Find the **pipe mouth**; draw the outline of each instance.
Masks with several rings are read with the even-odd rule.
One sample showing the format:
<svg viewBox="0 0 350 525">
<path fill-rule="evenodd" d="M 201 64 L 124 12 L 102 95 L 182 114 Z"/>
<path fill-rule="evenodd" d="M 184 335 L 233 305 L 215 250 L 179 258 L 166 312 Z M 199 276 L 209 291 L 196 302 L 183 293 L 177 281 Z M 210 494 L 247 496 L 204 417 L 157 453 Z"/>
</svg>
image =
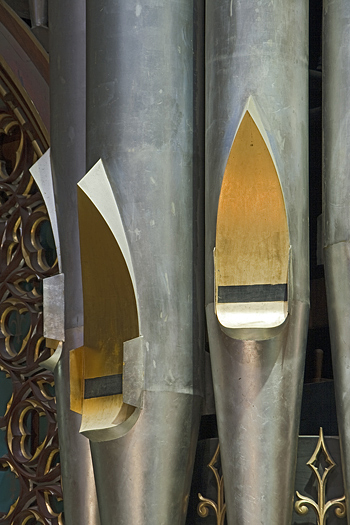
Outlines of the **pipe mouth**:
<svg viewBox="0 0 350 525">
<path fill-rule="evenodd" d="M 254 103 L 250 100 L 235 135 L 223 177 L 218 206 L 216 233 L 216 244 L 214 252 L 215 282 L 215 311 L 220 325 L 226 329 L 271 329 L 283 324 L 287 317 L 289 288 L 288 278 L 290 247 L 288 223 L 283 191 L 274 159 L 264 132 L 259 126 L 260 119 Z"/>
<path fill-rule="evenodd" d="M 283 324 L 288 314 L 288 303 L 285 301 L 275 301 L 271 302 L 257 302 L 216 304 L 216 313 L 219 323 L 224 327 L 228 329 L 258 329 L 273 328 Z"/>
<path fill-rule="evenodd" d="M 287 329 L 290 322 L 292 312 L 287 313 L 286 317 L 281 324 L 270 327 L 259 327 L 253 326 L 249 327 L 245 326 L 237 327 L 228 327 L 220 323 L 216 312 L 215 311 L 215 303 L 209 303 L 206 307 L 206 315 L 211 324 L 215 318 L 215 320 L 223 333 L 231 339 L 246 341 L 262 341 L 272 339 L 280 334 Z"/>
<path fill-rule="evenodd" d="M 101 442 L 110 441 L 121 438 L 127 434 L 134 427 L 138 420 L 141 414 L 142 410 L 141 408 L 136 408 L 128 419 L 127 418 L 124 422 L 112 427 L 108 428 L 87 430 L 81 430 L 80 433 L 87 437 L 90 441 L 95 442 Z"/>
<path fill-rule="evenodd" d="M 253 327 L 255 326 L 247 327 L 236 327 L 232 328 L 224 326 L 219 322 L 220 330 L 226 335 L 232 339 L 241 340 L 247 340 L 262 341 L 274 338 L 284 331 L 289 323 L 290 315 L 287 314 L 287 316 L 281 324 L 275 326 L 269 327 Z"/>
</svg>

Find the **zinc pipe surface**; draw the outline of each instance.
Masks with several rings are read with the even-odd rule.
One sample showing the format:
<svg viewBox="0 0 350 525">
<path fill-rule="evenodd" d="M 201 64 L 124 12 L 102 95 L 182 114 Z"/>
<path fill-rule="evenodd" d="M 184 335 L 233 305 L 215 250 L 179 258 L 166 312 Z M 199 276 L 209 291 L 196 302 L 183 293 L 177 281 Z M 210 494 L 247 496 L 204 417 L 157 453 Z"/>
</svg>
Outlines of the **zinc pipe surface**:
<svg viewBox="0 0 350 525">
<path fill-rule="evenodd" d="M 70 2 L 64 0 L 59 2 L 49 2 L 50 34 L 50 64 L 51 160 L 62 261 L 62 271 L 65 276 L 65 290 L 63 299 L 65 306 L 65 325 L 66 335 L 61 358 L 55 370 L 55 385 L 58 407 L 58 420 L 64 501 L 65 523 L 69 525 L 87 524 L 96 525 L 100 524 L 89 442 L 79 431 L 81 416 L 70 410 L 70 390 L 69 351 L 82 345 L 83 304 L 82 294 L 76 184 L 85 175 L 86 155 L 85 110 L 86 60 L 85 39 L 85 2 L 81 0 Z"/>
<path fill-rule="evenodd" d="M 309 307 L 308 204 L 308 1 L 264 0 L 207 0 L 206 5 L 206 301 L 208 331 L 227 510 L 228 525 L 290 525 L 292 513 L 296 457 Z"/>
<path fill-rule="evenodd" d="M 101 158 L 116 200 L 131 256 L 138 313 L 139 333 L 143 338 L 145 351 L 143 407 L 133 428 L 122 437 L 108 441 L 91 441 L 102 523 L 111 523 L 141 525 L 160 523 L 171 525 L 184 523 L 200 416 L 202 363 L 200 357 L 203 346 L 203 308 L 201 287 L 202 271 L 198 258 L 198 222 L 201 182 L 198 177 L 200 162 L 197 157 L 194 169 L 194 148 L 198 156 L 196 127 L 201 117 L 195 112 L 194 77 L 195 70 L 193 0 L 98 1 L 87 3 L 87 170 Z"/>
<path fill-rule="evenodd" d="M 343 0 L 335 3 L 326 0 L 324 4 L 323 33 L 323 213 L 324 243 L 324 264 L 333 367 L 337 414 L 342 456 L 342 463 L 347 509 L 347 519 L 350 524 L 349 512 L 350 480 L 350 402 L 348 385 L 350 380 L 349 368 L 350 364 L 349 325 L 350 301 L 350 215 L 349 211 L 350 183 L 348 168 L 349 164 L 349 138 L 350 112 L 348 102 L 350 87 L 350 64 L 348 50 L 350 43 L 350 32 L 349 28 L 350 12 L 349 3 Z"/>
</svg>

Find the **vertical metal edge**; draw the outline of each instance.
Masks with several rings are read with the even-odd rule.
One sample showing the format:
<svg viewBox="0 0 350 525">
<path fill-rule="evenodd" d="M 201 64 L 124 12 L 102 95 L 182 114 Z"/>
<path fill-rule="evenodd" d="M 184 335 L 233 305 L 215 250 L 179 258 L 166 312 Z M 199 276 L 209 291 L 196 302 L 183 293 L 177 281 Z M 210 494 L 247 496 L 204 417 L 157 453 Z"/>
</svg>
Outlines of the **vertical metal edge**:
<svg viewBox="0 0 350 525">
<path fill-rule="evenodd" d="M 64 309 L 64 274 L 59 274 L 54 276 L 44 279 L 43 284 L 43 301 L 44 323 L 44 329 L 43 333 L 44 337 L 57 340 L 58 341 L 65 341 Z"/>
<path fill-rule="evenodd" d="M 225 496 L 228 524 L 257 524 L 261 522 L 276 525 L 290 525 L 294 492 L 295 467 L 300 414 L 304 364 L 304 350 L 307 334 L 308 304 L 298 303 L 293 305 L 293 313 L 283 331 L 272 339 L 261 341 L 233 339 L 223 333 L 219 326 L 212 305 L 207 306 L 207 317 L 216 409 L 223 471 L 225 482 Z"/>
<path fill-rule="evenodd" d="M 66 525 L 88 524 L 99 525 L 100 519 L 98 508 L 95 482 L 88 439 L 79 433 L 81 423 L 81 415 L 70 410 L 69 367 L 69 348 L 76 348 L 82 344 L 82 331 L 79 327 L 75 329 L 66 330 L 66 339 L 61 357 L 54 370 L 55 386 L 57 397 L 57 418 L 59 435 L 64 511 Z"/>
<path fill-rule="evenodd" d="M 113 523 L 118 515 L 118 525 L 152 525 L 159 523 L 170 525 L 181 525 L 185 522 L 199 426 L 201 397 L 170 392 L 144 392 L 144 407 L 136 424 L 125 436 L 115 440 L 100 442 L 90 441 L 92 453 L 102 524 Z"/>
<path fill-rule="evenodd" d="M 349 328 L 348 322 L 350 314 L 350 242 L 332 244 L 324 249 L 324 257 L 328 313 L 331 342 L 334 381 L 338 426 L 339 432 L 343 474 L 347 511 L 347 522 L 350 523 L 350 506 L 349 502 L 350 490 L 350 417 L 349 405 L 350 401 L 349 385 L 350 377 L 349 371 L 350 367 L 350 359 Z"/>
<path fill-rule="evenodd" d="M 81 275 L 76 183 L 86 174 L 86 6 L 84 0 L 74 1 L 63 0 L 59 2 L 49 2 L 50 36 L 50 77 L 51 165 L 56 206 L 57 220 L 61 246 L 62 270 L 65 275 L 65 324 L 66 338 L 60 360 L 55 369 L 55 381 L 64 502 L 65 520 L 66 525 L 96 525 L 100 523 L 89 441 L 79 433 L 81 416 L 70 410 L 70 386 L 69 351 L 82 345 L 83 305 Z"/>
<path fill-rule="evenodd" d="M 324 264 L 328 312 L 336 403 L 347 511 L 347 523 L 350 524 L 350 408 L 349 402 L 350 362 L 350 335 L 349 326 L 350 304 L 350 224 L 349 201 L 350 196 L 349 159 L 349 133 L 350 113 L 348 99 L 350 84 L 350 63 L 348 50 L 350 42 L 349 20 L 350 14 L 350 4 L 344 0 L 336 2 L 325 0 L 323 6 L 323 52 L 322 56 L 323 112 L 323 194 Z"/>
<path fill-rule="evenodd" d="M 136 407 L 142 407 L 142 393 L 144 389 L 145 377 L 145 349 L 142 336 L 141 336 L 132 340 L 124 342 L 123 347 L 123 402 Z"/>
</svg>

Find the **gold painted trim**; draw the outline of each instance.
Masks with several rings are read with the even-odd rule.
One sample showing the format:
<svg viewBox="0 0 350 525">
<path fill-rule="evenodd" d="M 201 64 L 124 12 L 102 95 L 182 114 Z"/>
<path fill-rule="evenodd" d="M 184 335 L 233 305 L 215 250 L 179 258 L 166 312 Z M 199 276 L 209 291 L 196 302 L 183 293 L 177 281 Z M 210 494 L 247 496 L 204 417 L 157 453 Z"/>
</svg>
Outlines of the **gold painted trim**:
<svg viewBox="0 0 350 525">
<path fill-rule="evenodd" d="M 56 513 L 52 508 L 50 504 L 49 497 L 49 493 L 45 491 L 44 494 L 44 496 L 45 504 L 49 512 L 52 517 L 56 517 L 56 518 L 62 513 Z"/>
<path fill-rule="evenodd" d="M 324 442 L 323 430 L 321 426 L 320 430 L 318 442 L 314 452 L 307 464 L 314 473 L 316 477 L 318 485 L 318 502 L 316 502 L 310 498 L 301 494 L 297 490 L 296 493 L 298 499 L 295 503 L 295 510 L 300 515 L 307 515 L 310 506 L 314 511 L 317 517 L 317 521 L 318 525 L 326 525 L 326 515 L 329 509 L 334 506 L 335 508 L 334 512 L 338 518 L 342 518 L 346 516 L 345 496 L 331 500 L 326 501 L 326 488 L 327 478 L 330 472 L 336 465 L 329 453 Z M 323 454 L 328 465 L 321 474 L 318 465 L 318 457 Z"/>
<path fill-rule="evenodd" d="M 47 399 L 49 401 L 57 399 L 54 397 L 56 396 L 52 396 L 47 393 L 44 386 L 45 383 L 50 385 L 50 386 L 54 387 L 54 381 L 40 380 L 39 379 L 37 383 L 40 389 L 40 391 L 43 397 Z"/>
<path fill-rule="evenodd" d="M 18 503 L 20 498 L 18 497 L 15 502 L 11 505 L 9 510 L 5 517 L 6 518 L 8 518 L 12 513 L 15 509 Z M 13 471 L 14 471 L 14 469 L 10 469 Z M 18 479 L 18 474 L 17 477 Z"/>
<path fill-rule="evenodd" d="M 25 308 L 19 308 L 21 309 L 16 308 L 17 303 L 21 304 L 19 300 L 13 299 L 7 299 L 11 306 L 7 307 L 4 311 L 1 316 L 0 323 L 0 328 L 2 332 L 5 336 L 5 344 L 6 350 L 11 357 L 15 357 L 22 353 L 31 335 L 32 331 L 32 327 L 30 327 L 28 332 L 24 338 L 20 349 L 18 352 L 14 352 L 11 347 L 11 337 L 14 337 L 6 330 L 6 320 L 11 311 L 19 312 L 19 315 L 29 311 Z"/>
<path fill-rule="evenodd" d="M 45 521 L 43 521 L 43 519 L 39 514 L 38 512 L 33 509 L 29 508 L 28 510 L 32 515 L 27 516 L 24 520 L 21 525 L 26 525 L 29 521 L 33 520 L 33 516 L 37 521 L 37 522 L 43 525 L 45 525 Z"/>
<path fill-rule="evenodd" d="M 217 503 L 210 499 L 203 497 L 201 493 L 198 493 L 198 498 L 201 500 L 197 507 L 197 512 L 200 517 L 205 518 L 208 516 L 210 506 L 214 510 L 217 520 L 217 525 L 224 525 L 224 522 L 226 514 L 226 505 L 224 502 L 224 483 L 223 476 L 220 475 L 215 465 L 217 462 L 219 455 L 220 447 L 219 443 L 211 460 L 207 466 L 211 469 L 215 477 L 216 483 L 217 485 L 218 499 Z"/>
<path fill-rule="evenodd" d="M 30 139 L 34 150 L 39 158 L 49 147 L 49 134 L 43 122 L 37 109 L 28 94 L 18 81 L 16 76 L 8 65 L 3 56 L 0 53 L 0 96 L 4 99 L 6 103 L 13 112 L 14 116 L 18 121 L 21 127 L 24 128 Z M 30 126 L 26 125 L 29 121 Z"/>
<path fill-rule="evenodd" d="M 59 450 L 60 449 L 56 448 L 50 454 L 47 460 L 44 472 L 45 475 L 48 474 L 51 469 L 51 465 L 54 458 L 57 454 L 58 452 L 59 454 Z"/>
<path fill-rule="evenodd" d="M 27 25 L 4 0 L 0 0 L 0 20 L 3 25 L 26 53 L 27 55 L 48 85 L 49 83 L 49 55 Z"/>
</svg>

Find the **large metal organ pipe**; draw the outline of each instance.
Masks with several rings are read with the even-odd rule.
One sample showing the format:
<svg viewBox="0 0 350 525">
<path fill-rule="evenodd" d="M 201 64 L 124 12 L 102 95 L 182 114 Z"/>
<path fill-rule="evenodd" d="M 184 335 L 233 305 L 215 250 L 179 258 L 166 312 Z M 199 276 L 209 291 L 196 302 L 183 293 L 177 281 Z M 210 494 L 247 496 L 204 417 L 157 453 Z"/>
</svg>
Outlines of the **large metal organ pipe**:
<svg viewBox="0 0 350 525">
<path fill-rule="evenodd" d="M 193 2 L 186 0 L 129 1 L 97 0 L 87 4 L 87 167 L 90 171 L 78 185 L 78 194 L 84 301 L 84 345 L 72 354 L 75 365 L 84 362 L 84 389 L 71 401 L 82 414 L 82 431 L 90 440 L 102 524 L 125 525 L 184 524 L 200 416 L 201 395 L 200 328 L 201 306 L 196 301 L 201 270 L 195 258 L 197 243 L 194 221 L 196 214 L 196 182 L 193 178 Z"/>
<path fill-rule="evenodd" d="M 64 304 L 65 341 L 61 357 L 55 369 L 55 384 L 58 406 L 58 416 L 65 515 L 65 524 L 70 525 L 99 525 L 99 519 L 95 486 L 88 440 L 79 433 L 81 416 L 70 410 L 70 373 L 69 356 L 71 350 L 82 344 L 83 307 L 81 277 L 76 184 L 85 173 L 86 136 L 85 129 L 85 86 L 86 80 L 85 69 L 86 65 L 85 34 L 85 0 L 71 2 L 63 0 L 59 2 L 49 2 L 50 30 L 50 74 L 51 164 L 54 185 L 55 203 L 62 258 L 62 266 L 65 282 L 64 295 L 54 298 L 56 302 Z"/>
<path fill-rule="evenodd" d="M 323 178 L 323 194 L 324 262 L 328 311 L 336 401 L 337 415 L 342 456 L 342 464 L 347 507 L 348 524 L 350 513 L 349 501 L 350 493 L 350 412 L 349 408 L 350 396 L 349 388 L 350 350 L 349 338 L 350 294 L 350 274 L 349 270 L 350 254 L 350 215 L 349 210 L 350 188 L 349 167 L 350 109 L 348 104 L 350 85 L 350 61 L 349 56 L 350 34 L 349 26 L 350 6 L 346 0 L 335 2 L 324 0 L 323 52 Z"/>
<path fill-rule="evenodd" d="M 216 407 L 229 525 L 289 525 L 291 519 L 309 304 L 308 239 L 308 1 L 270 0 L 208 0 L 206 7 L 206 308 Z"/>
</svg>

